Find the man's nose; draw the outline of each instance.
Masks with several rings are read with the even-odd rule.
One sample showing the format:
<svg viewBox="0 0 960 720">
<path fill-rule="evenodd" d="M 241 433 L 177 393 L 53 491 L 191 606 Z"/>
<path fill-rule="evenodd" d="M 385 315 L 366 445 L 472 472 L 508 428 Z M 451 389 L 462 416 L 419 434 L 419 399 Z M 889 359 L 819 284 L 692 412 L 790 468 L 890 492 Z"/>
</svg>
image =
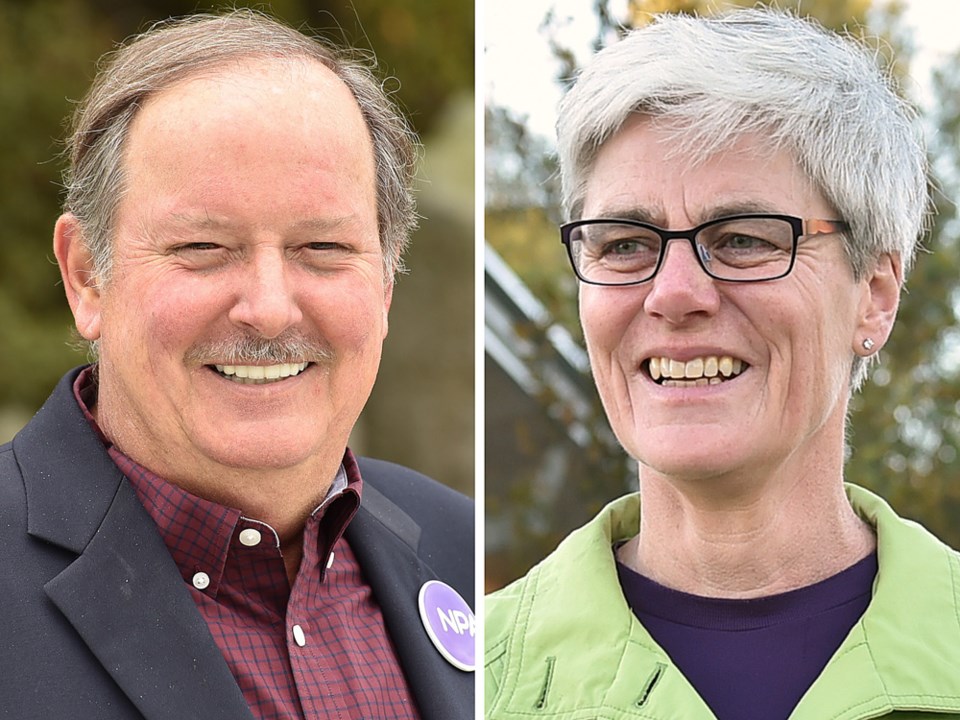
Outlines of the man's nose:
<svg viewBox="0 0 960 720">
<path fill-rule="evenodd" d="M 714 315 L 719 308 L 720 299 L 716 281 L 707 275 L 697 257 L 692 243 L 687 238 L 673 238 L 668 242 L 662 264 L 656 275 L 651 281 L 651 288 L 644 302 L 644 309 L 652 315 L 661 317 L 674 324 L 679 324 L 693 315 Z"/>
<path fill-rule="evenodd" d="M 233 323 L 255 331 L 264 338 L 273 338 L 301 322 L 303 316 L 299 306 L 295 288 L 282 250 L 270 249 L 256 252 L 246 266 L 239 281 L 243 284 L 238 293 L 238 300 L 231 309 L 229 317 Z"/>
</svg>

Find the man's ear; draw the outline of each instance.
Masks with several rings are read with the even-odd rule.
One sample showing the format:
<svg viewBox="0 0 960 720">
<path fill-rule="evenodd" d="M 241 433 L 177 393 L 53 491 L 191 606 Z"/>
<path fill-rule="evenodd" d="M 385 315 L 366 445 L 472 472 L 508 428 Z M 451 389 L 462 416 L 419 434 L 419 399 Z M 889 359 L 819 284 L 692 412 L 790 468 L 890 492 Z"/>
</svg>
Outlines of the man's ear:
<svg viewBox="0 0 960 720">
<path fill-rule="evenodd" d="M 392 301 L 392 295 L 395 282 L 392 277 L 386 281 L 384 289 L 383 323 L 383 337 L 386 338 L 388 331 L 388 316 Z"/>
<path fill-rule="evenodd" d="M 54 253 L 57 259 L 67 299 L 74 317 L 77 329 L 81 336 L 90 342 L 99 339 L 101 327 L 101 297 L 91 255 L 83 239 L 79 222 L 72 213 L 65 213 L 58 218 L 55 228 L 53 242 Z"/>
<path fill-rule="evenodd" d="M 855 339 L 854 350 L 859 354 L 864 354 L 863 342 L 868 338 L 874 342 L 868 355 L 877 351 L 887 340 L 891 332 L 898 309 L 903 276 L 900 256 L 895 253 L 885 253 L 879 257 L 873 268 L 863 280 L 864 291 L 860 301 L 857 335 Z"/>
</svg>

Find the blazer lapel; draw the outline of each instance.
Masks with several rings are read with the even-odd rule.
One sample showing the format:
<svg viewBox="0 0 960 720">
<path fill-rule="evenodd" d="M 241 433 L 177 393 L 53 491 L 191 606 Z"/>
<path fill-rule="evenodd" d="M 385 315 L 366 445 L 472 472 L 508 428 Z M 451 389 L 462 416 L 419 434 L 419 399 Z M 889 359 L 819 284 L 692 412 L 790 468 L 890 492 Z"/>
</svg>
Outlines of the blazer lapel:
<svg viewBox="0 0 960 720">
<path fill-rule="evenodd" d="M 348 527 L 346 536 L 380 605 L 390 635 L 423 720 L 455 720 L 474 717 L 474 674 L 458 670 L 448 663 L 433 645 L 421 622 L 418 605 L 419 590 L 426 581 L 440 578 L 415 554 L 420 532 L 419 526 L 398 506 L 365 481 L 361 508 Z"/>
<path fill-rule="evenodd" d="M 45 586 L 45 590 L 103 666 L 147 720 L 175 717 L 199 717 L 222 720 L 253 719 L 240 691 L 154 525 L 134 493 L 84 419 L 71 394 L 75 372 L 65 377 L 37 416 L 14 440 L 14 451 L 23 473 L 27 496 L 29 534 L 79 555 Z"/>
<path fill-rule="evenodd" d="M 227 720 L 252 717 L 244 698 L 193 602 L 176 567 L 129 484 L 123 482 L 99 530 L 80 557 L 45 586 L 46 592 L 74 627 L 109 674 L 147 719 L 197 716 Z"/>
</svg>

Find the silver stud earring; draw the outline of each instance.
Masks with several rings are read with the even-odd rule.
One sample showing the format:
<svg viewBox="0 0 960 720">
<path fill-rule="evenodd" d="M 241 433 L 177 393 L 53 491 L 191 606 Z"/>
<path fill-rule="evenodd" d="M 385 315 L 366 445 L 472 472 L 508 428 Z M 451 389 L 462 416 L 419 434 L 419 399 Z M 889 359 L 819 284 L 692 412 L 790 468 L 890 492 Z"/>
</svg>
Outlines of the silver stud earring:
<svg viewBox="0 0 960 720">
<path fill-rule="evenodd" d="M 867 338 L 862 341 L 863 348 L 867 351 L 872 351 L 875 346 L 875 342 L 870 338 Z"/>
</svg>

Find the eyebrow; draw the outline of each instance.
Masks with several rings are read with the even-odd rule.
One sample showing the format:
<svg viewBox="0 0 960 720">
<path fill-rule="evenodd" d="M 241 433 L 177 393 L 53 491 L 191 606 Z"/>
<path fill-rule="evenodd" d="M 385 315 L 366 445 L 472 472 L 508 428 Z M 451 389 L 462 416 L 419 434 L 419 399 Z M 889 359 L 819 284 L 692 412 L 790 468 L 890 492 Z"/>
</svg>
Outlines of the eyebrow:
<svg viewBox="0 0 960 720">
<path fill-rule="evenodd" d="M 298 232 L 325 233 L 342 229 L 355 221 L 355 216 L 350 215 L 325 218 L 310 218 L 296 222 L 287 229 Z"/>
<path fill-rule="evenodd" d="M 719 204 L 708 208 L 701 213 L 696 225 L 716 219 L 737 215 L 752 214 L 785 214 L 784 210 L 762 201 L 745 200 Z M 616 220 L 628 220 L 640 222 L 660 227 L 665 225 L 662 220 L 665 214 L 661 208 L 649 209 L 641 207 L 627 208 L 620 207 L 612 208 L 601 208 L 595 217 Z"/>
<path fill-rule="evenodd" d="M 172 213 L 163 221 L 178 227 L 194 230 L 234 230 L 243 225 L 226 216 L 222 217 L 208 214 L 178 213 Z M 324 233 L 342 229 L 355 220 L 353 215 L 324 218 L 309 218 L 293 223 L 285 228 L 285 232 L 295 232 Z"/>
<path fill-rule="evenodd" d="M 189 213 L 173 212 L 161 220 L 161 223 L 173 225 L 180 228 L 199 230 L 222 229 L 236 225 L 227 218 L 216 217 L 209 214 Z"/>
<path fill-rule="evenodd" d="M 658 218 L 663 216 L 662 211 L 653 210 L 653 211 L 637 207 L 635 208 L 601 208 L 595 215 L 596 218 L 616 220 L 629 220 L 641 222 L 654 225 L 658 225 Z"/>
</svg>

